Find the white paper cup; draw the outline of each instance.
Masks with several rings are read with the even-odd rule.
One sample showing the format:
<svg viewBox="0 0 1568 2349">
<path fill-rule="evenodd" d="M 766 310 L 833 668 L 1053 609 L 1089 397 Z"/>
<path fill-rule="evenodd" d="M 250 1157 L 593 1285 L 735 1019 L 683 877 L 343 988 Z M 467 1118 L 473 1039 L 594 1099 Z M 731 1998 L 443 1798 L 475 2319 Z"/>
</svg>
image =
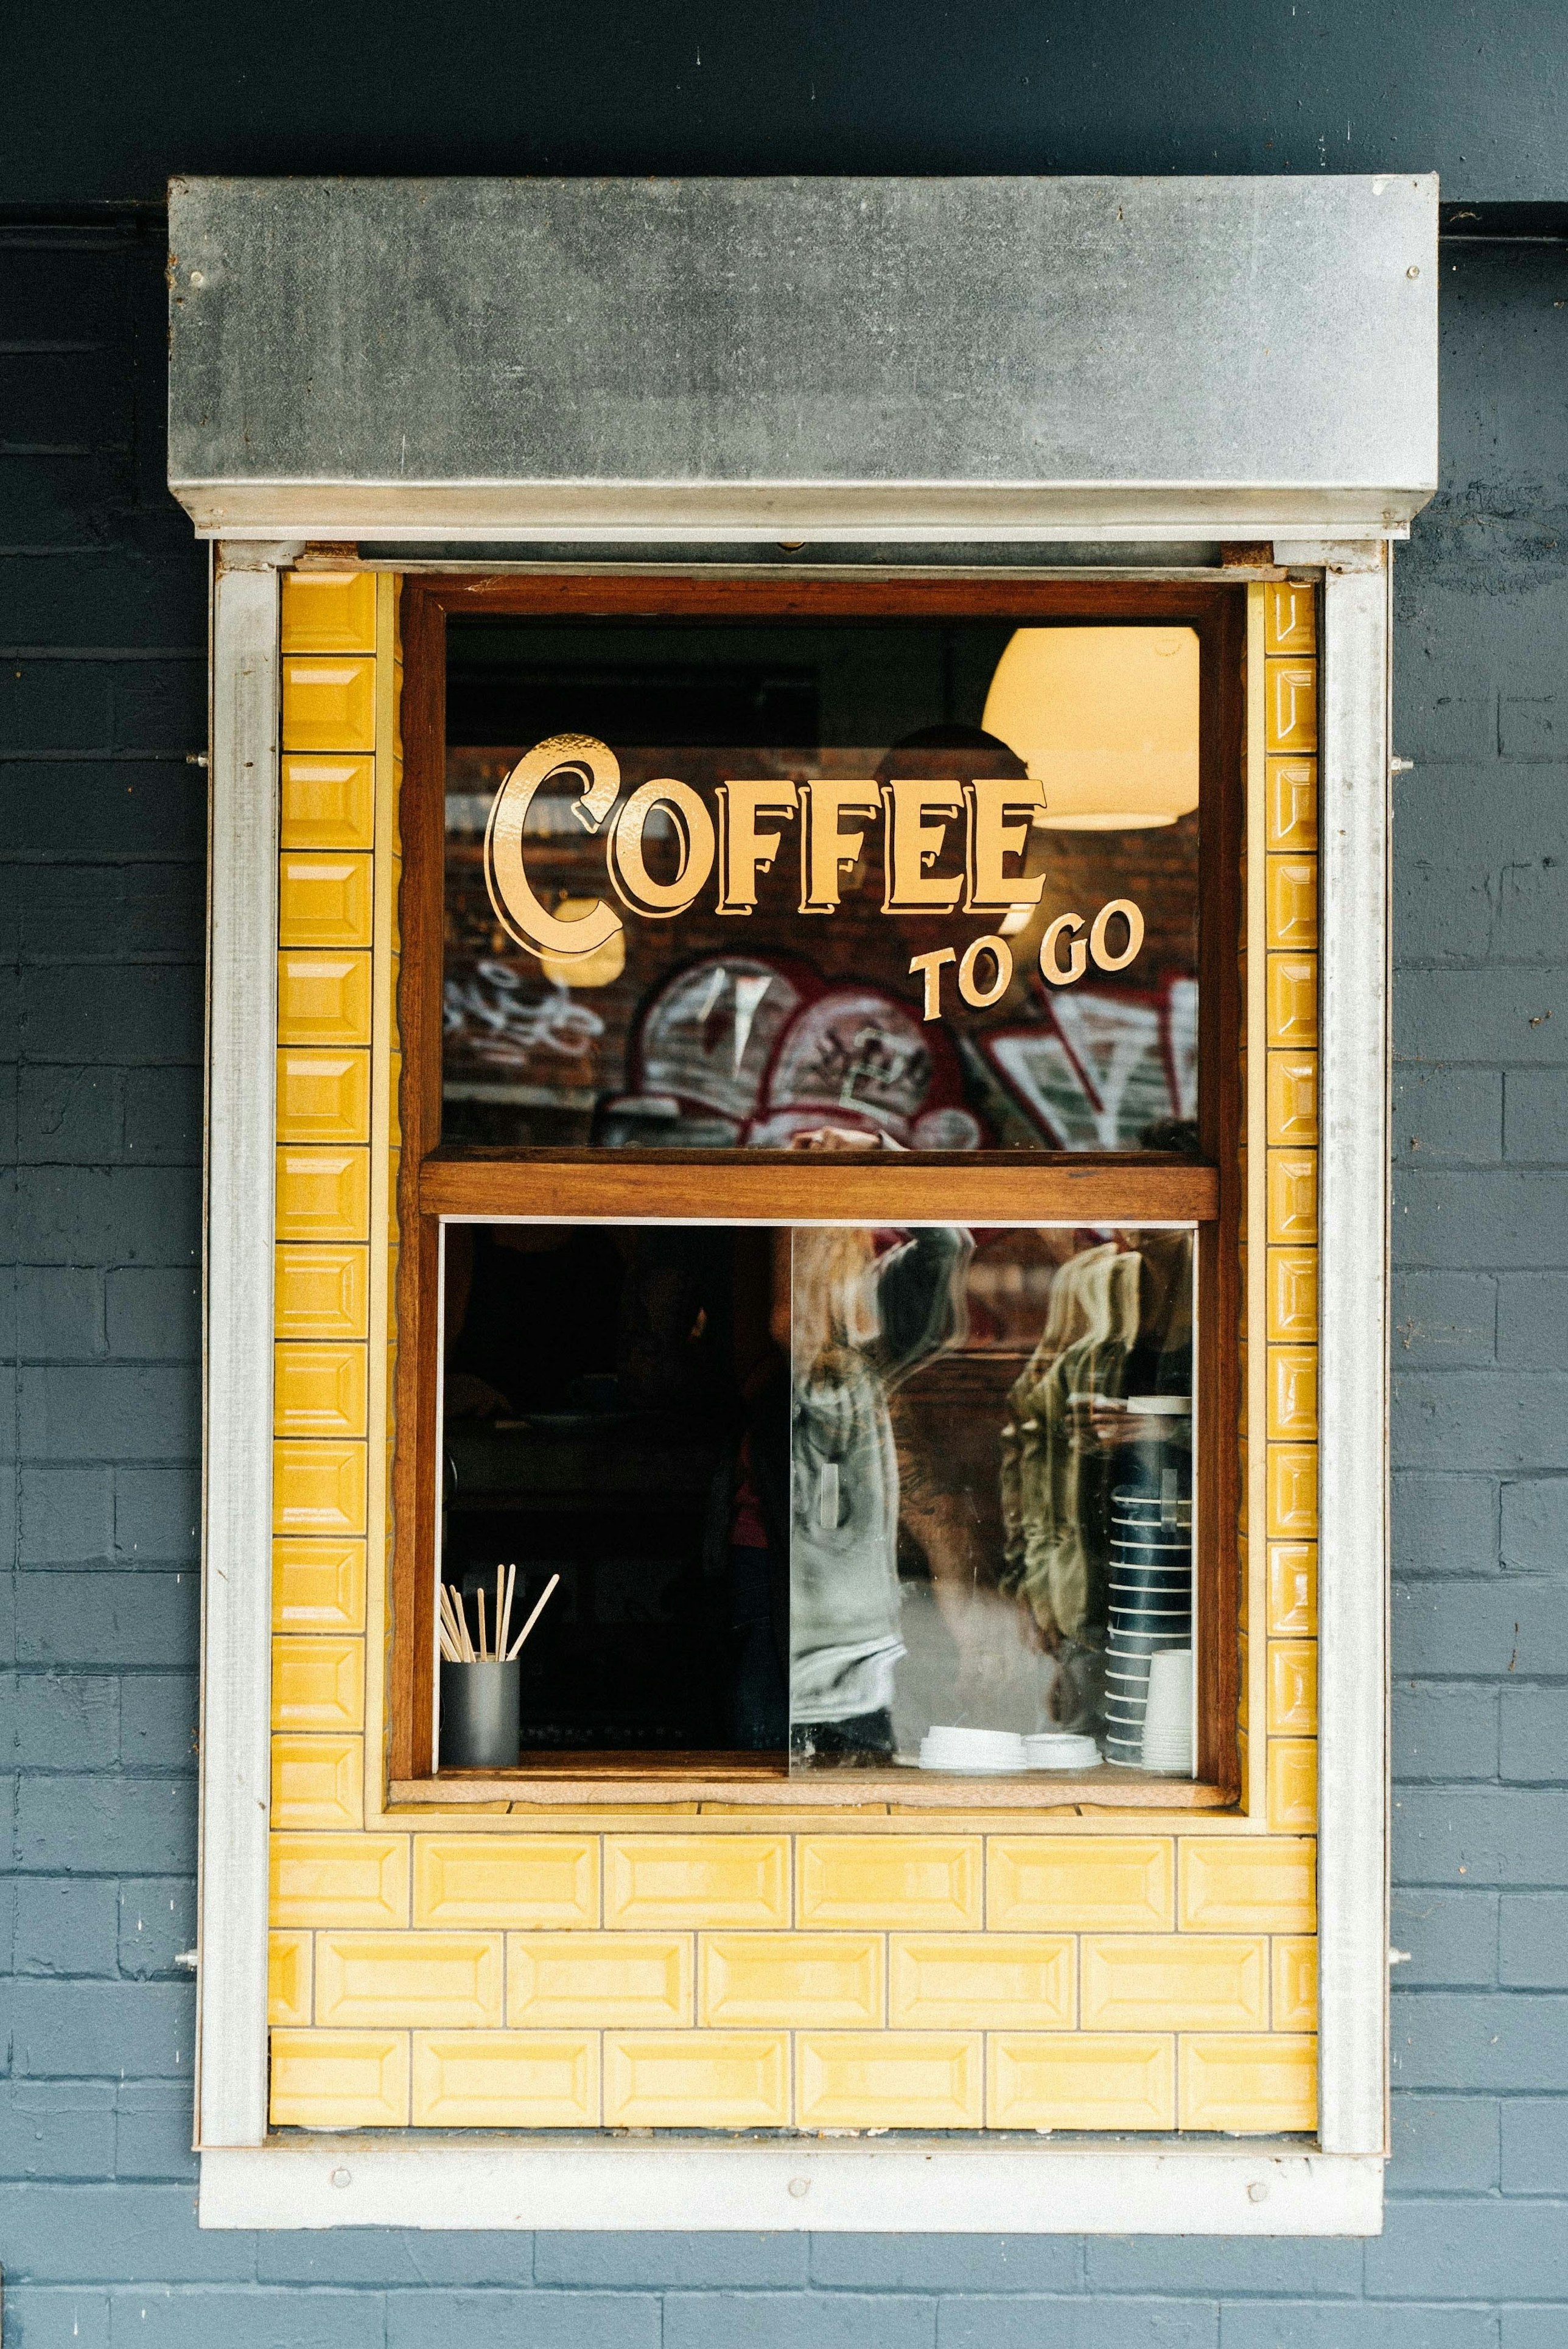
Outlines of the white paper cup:
<svg viewBox="0 0 1568 2349">
<path fill-rule="evenodd" d="M 1167 1650 L 1151 1658 L 1143 1728 L 1142 1766 L 1174 1775 L 1191 1775 L 1193 1765 L 1193 1651 L 1190 1649 Z"/>
</svg>

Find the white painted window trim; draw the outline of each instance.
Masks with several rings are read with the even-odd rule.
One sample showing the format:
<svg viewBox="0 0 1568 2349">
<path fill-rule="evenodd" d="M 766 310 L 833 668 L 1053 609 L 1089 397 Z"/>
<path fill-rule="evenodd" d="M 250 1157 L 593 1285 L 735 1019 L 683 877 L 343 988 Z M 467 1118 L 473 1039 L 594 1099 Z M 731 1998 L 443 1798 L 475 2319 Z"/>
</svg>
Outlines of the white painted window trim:
<svg viewBox="0 0 1568 2349">
<path fill-rule="evenodd" d="M 1320 2124 L 1318 2151 L 1296 2140 L 767 2140 L 265 2137 L 279 572 L 294 547 L 250 543 L 221 548 L 213 595 L 198 2144 L 201 2224 L 214 2226 L 1365 2234 L 1380 2228 L 1387 2095 L 1387 1250 L 1388 553 L 1386 543 L 1305 541 L 1277 549 L 1282 560 L 1325 568 L 1321 822 Z"/>
</svg>

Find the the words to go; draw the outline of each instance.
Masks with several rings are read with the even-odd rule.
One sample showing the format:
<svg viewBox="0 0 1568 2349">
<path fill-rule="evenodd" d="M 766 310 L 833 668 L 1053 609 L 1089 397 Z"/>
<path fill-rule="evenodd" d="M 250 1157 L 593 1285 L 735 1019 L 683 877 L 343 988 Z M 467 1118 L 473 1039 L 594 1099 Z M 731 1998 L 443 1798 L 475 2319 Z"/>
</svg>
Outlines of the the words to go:
<svg viewBox="0 0 1568 2349">
<path fill-rule="evenodd" d="M 1022 863 L 1033 818 L 1045 809 L 1044 785 L 1029 779 L 727 780 L 714 789 L 717 815 L 695 788 L 675 777 L 652 779 L 621 798 L 619 764 L 610 748 L 593 737 L 563 733 L 538 743 L 515 764 L 491 805 L 485 843 L 485 879 L 495 915 L 510 936 L 530 952 L 566 961 L 597 953 L 624 925 L 614 905 L 601 897 L 568 920 L 549 910 L 530 885 L 524 863 L 524 827 L 534 795 L 548 782 L 570 778 L 581 785 L 573 812 L 584 830 L 605 840 L 607 878 L 622 906 L 646 919 L 672 919 L 686 913 L 717 874 L 717 913 L 748 916 L 758 904 L 758 875 L 770 871 L 784 846 L 784 823 L 798 827 L 801 916 L 830 916 L 839 908 L 843 877 L 861 862 L 869 825 L 882 819 L 883 913 L 893 916 L 1016 915 L 1038 905 L 1045 877 L 1006 868 Z M 1093 964 L 1108 973 L 1128 968 L 1143 946 L 1144 916 L 1131 899 L 1114 899 L 1088 922 L 1076 913 L 1060 914 L 1046 927 L 1038 947 L 1040 974 L 1053 987 L 1071 985 Z M 913 957 L 909 972 L 923 978 L 925 1019 L 940 1018 L 942 973 L 954 964 L 962 999 L 979 1009 L 999 1001 L 1014 979 L 1014 952 L 1006 936 L 986 935 L 959 952 L 947 947 Z M 954 825 L 963 822 L 964 873 L 935 871 Z M 675 846 L 673 872 L 650 871 L 646 852 L 650 836 Z"/>
</svg>

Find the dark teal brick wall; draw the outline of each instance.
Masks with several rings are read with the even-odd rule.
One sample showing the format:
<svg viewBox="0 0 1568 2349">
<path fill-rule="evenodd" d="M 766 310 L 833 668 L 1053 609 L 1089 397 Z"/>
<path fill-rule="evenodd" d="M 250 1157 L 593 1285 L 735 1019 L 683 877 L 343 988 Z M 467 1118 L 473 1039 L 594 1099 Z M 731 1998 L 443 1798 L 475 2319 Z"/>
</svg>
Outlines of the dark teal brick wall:
<svg viewBox="0 0 1568 2349">
<path fill-rule="evenodd" d="M 1374 2244 L 1079 2240 L 987 2239 L 199 2234 L 190 2127 L 192 1991 L 172 1961 L 193 1937 L 201 858 L 204 564 L 161 489 L 161 232 L 112 221 L 91 228 L 0 230 L 0 1524 L 6 1568 L 0 1617 L 0 2224 L 7 2349 L 1565 2349 L 1568 2336 L 1568 248 L 1454 243 L 1444 255 L 1445 488 L 1398 565 L 1398 735 L 1417 768 L 1399 782 L 1397 836 L 1395 1922 L 1396 2151 L 1387 2233 Z"/>
</svg>

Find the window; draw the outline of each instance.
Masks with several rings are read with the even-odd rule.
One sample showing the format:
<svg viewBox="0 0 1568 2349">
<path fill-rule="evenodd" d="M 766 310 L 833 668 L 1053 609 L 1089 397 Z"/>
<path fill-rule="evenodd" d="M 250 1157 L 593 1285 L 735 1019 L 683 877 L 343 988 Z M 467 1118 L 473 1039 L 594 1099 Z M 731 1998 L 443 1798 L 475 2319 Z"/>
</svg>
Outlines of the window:
<svg viewBox="0 0 1568 2349">
<path fill-rule="evenodd" d="M 1236 1787 L 1242 591 L 1223 586 L 575 579 L 409 583 L 405 591 L 402 1040 L 393 1780 L 466 1768 L 576 1805 L 632 1777 L 745 1790 L 747 1801 L 861 1799 L 883 1781 L 904 1801 L 1019 1800 L 1161 1781 L 1161 1799 L 1221 1804 Z M 467 1659 L 498 1652 L 498 1609 L 517 1661 L 487 1675 Z"/>
</svg>

